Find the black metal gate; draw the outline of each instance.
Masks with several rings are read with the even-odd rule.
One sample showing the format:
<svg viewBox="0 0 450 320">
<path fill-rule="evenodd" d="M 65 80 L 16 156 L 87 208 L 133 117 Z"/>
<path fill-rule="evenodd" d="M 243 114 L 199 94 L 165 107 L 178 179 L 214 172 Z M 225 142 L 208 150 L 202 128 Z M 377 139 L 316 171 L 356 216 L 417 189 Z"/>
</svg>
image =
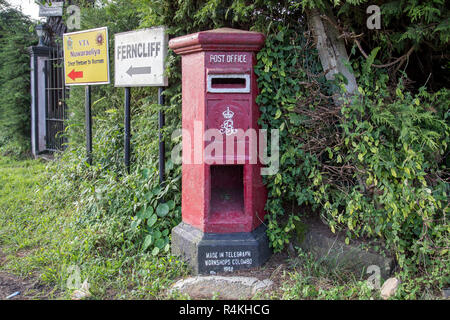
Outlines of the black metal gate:
<svg viewBox="0 0 450 320">
<path fill-rule="evenodd" d="M 46 143 L 46 150 L 51 151 L 51 152 L 64 150 L 66 141 L 66 139 L 63 134 L 65 129 L 65 121 L 67 118 L 67 112 L 66 99 L 68 96 L 69 91 L 64 85 L 64 66 L 62 44 L 61 39 L 56 39 L 50 53 L 49 59 L 46 62 L 45 68 L 46 74 L 45 93 L 46 104 L 46 135 L 45 139 Z"/>
</svg>

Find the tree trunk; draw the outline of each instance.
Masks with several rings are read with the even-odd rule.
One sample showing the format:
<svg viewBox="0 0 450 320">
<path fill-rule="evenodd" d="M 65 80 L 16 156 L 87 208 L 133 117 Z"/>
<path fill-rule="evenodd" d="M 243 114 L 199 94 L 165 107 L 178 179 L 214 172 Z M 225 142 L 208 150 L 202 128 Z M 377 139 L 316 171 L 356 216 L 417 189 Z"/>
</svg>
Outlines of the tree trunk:
<svg viewBox="0 0 450 320">
<path fill-rule="evenodd" d="M 321 13 L 316 9 L 307 10 L 307 18 L 309 26 L 315 40 L 321 63 L 325 72 L 325 75 L 328 80 L 333 80 L 336 73 L 340 73 L 347 78 L 348 83 L 346 85 L 347 93 L 350 95 L 356 92 L 357 86 L 356 80 L 353 74 L 345 65 L 349 60 L 343 39 L 339 39 L 338 31 L 329 21 L 321 18 Z M 326 15 L 330 20 L 334 22 L 334 18 L 331 10 L 328 10 Z M 338 106 L 342 103 L 339 99 L 339 95 L 334 97 L 334 101 Z"/>
<path fill-rule="evenodd" d="M 307 10 L 307 17 L 309 28 L 312 32 L 323 68 L 327 80 L 334 80 L 335 74 L 340 73 L 347 79 L 346 90 L 347 88 L 347 93 L 342 95 L 339 92 L 333 95 L 333 100 L 336 106 L 340 106 L 343 102 L 341 98 L 350 96 L 358 93 L 356 79 L 353 73 L 344 65 L 349 63 L 349 58 L 345 46 L 344 40 L 339 37 L 339 33 L 335 26 L 336 24 L 333 14 L 328 8 L 326 11 L 326 19 L 321 18 L 321 13 L 315 9 Z M 367 187 L 360 175 L 357 171 L 356 174 L 357 182 L 365 193 L 367 191 Z M 332 21 L 331 24 L 328 19 Z"/>
</svg>

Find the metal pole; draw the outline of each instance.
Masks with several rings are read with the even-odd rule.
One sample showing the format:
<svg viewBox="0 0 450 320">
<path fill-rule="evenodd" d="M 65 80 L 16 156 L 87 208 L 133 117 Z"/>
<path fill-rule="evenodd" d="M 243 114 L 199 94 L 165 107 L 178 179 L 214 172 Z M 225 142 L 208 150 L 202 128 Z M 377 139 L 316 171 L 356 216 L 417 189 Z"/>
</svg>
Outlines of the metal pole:
<svg viewBox="0 0 450 320">
<path fill-rule="evenodd" d="M 85 111 L 86 133 L 86 145 L 87 157 L 87 161 L 89 165 L 92 165 L 92 126 L 91 105 L 91 89 L 89 85 L 88 84 L 85 88 Z"/>
<path fill-rule="evenodd" d="M 165 147 L 163 139 L 162 130 L 165 124 L 165 119 L 163 110 L 160 110 L 159 113 L 159 177 L 160 185 L 163 185 L 164 181 L 165 171 Z M 164 95 L 163 97 L 164 88 L 159 86 L 158 91 L 158 102 L 160 106 L 164 106 Z"/>
<path fill-rule="evenodd" d="M 124 109 L 124 130 L 125 134 L 124 141 L 124 160 L 126 168 L 128 173 L 130 172 L 130 96 L 131 88 L 129 87 L 125 87 Z"/>
<path fill-rule="evenodd" d="M 34 89 L 34 125 L 34 156 L 37 157 L 39 153 L 39 101 L 38 78 L 38 60 L 37 56 L 34 52 L 33 55 L 33 75 L 34 85 L 33 83 Z M 47 108 L 47 106 L 44 107 Z"/>
</svg>

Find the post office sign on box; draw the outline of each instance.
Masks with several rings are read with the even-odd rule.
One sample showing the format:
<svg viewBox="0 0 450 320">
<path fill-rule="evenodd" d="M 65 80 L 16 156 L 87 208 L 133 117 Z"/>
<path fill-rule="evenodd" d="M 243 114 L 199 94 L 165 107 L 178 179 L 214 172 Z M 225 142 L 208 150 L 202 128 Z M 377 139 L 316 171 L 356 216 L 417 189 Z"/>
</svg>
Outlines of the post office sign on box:
<svg viewBox="0 0 450 320">
<path fill-rule="evenodd" d="M 153 86 L 167 86 L 168 82 L 167 78 L 164 74 L 165 68 L 165 61 L 167 53 L 167 46 L 168 38 L 164 27 L 151 28 L 115 34 L 115 87 L 122 87 Z"/>
<path fill-rule="evenodd" d="M 65 86 L 76 85 L 89 85 L 106 84 L 110 83 L 109 69 L 108 34 L 107 26 L 101 28 L 93 29 L 63 34 L 64 58 L 64 66 Z"/>
</svg>

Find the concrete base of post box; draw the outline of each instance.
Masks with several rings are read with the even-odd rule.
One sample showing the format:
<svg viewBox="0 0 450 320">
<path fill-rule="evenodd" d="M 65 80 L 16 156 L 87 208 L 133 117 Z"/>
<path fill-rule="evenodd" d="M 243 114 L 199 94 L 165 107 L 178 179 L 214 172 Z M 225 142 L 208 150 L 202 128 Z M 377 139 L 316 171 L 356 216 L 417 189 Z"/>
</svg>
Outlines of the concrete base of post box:
<svg viewBox="0 0 450 320">
<path fill-rule="evenodd" d="M 263 224 L 252 232 L 248 233 L 243 232 L 222 234 L 214 233 L 205 233 L 183 222 L 172 230 L 172 255 L 181 256 L 183 260 L 189 264 L 195 274 L 210 274 L 218 272 L 229 272 L 257 267 L 265 263 L 271 254 L 268 238 L 266 234 L 266 228 Z"/>
</svg>

